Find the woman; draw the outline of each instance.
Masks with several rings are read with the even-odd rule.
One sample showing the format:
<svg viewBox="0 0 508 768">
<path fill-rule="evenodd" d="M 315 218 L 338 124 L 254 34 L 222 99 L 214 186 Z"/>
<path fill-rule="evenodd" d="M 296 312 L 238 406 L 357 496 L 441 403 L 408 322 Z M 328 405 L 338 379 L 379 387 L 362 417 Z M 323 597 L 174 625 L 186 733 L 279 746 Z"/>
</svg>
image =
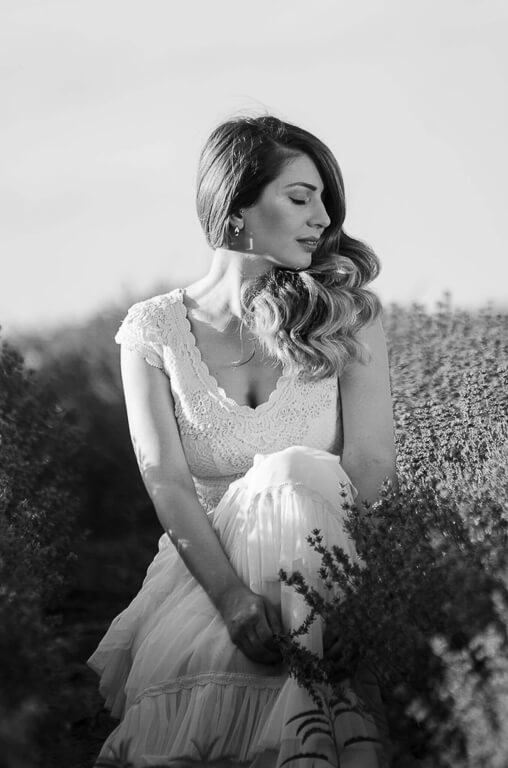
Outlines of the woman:
<svg viewBox="0 0 508 768">
<path fill-rule="evenodd" d="M 345 706 L 333 722 L 333 739 L 320 728 L 304 739 L 298 715 L 313 707 L 307 693 L 285 672 L 275 635 L 300 625 L 308 612 L 297 593 L 279 583 L 279 569 L 298 570 L 319 589 L 319 559 L 304 539 L 311 530 L 319 528 L 328 544 L 338 544 L 355 560 L 355 548 L 342 529 L 343 505 L 356 497 L 373 503 L 386 476 L 396 482 L 388 365 L 378 299 L 364 287 L 378 272 L 378 260 L 369 248 L 341 230 L 346 211 L 341 173 L 332 152 L 311 133 L 270 116 L 236 118 L 216 127 L 203 149 L 198 174 L 197 207 L 202 228 L 214 253 L 209 273 L 192 285 L 133 305 L 115 338 L 122 346 L 122 375 L 131 435 L 143 478 L 164 532 L 139 594 L 113 622 L 88 663 L 101 675 L 100 688 L 113 715 L 122 720 L 103 746 L 101 757 L 111 756 L 127 740 L 133 765 L 199 765 L 262 768 L 329 764 L 362 768 L 381 765 L 379 734 L 370 712 Z M 338 642 L 316 620 L 302 641 L 317 654 L 337 652 Z"/>
</svg>

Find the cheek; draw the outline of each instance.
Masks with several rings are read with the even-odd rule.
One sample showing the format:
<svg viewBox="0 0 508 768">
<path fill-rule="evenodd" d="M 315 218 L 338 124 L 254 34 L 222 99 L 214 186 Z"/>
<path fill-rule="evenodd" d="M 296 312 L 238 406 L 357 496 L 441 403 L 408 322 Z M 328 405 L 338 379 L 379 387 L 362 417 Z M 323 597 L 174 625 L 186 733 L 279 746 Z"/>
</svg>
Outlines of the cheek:
<svg viewBox="0 0 508 768">
<path fill-rule="evenodd" d="M 268 231 L 278 231 L 286 229 L 290 229 L 294 218 L 292 211 L 288 210 L 287 206 L 282 203 L 281 204 L 268 206 L 261 211 L 261 222 Z"/>
</svg>

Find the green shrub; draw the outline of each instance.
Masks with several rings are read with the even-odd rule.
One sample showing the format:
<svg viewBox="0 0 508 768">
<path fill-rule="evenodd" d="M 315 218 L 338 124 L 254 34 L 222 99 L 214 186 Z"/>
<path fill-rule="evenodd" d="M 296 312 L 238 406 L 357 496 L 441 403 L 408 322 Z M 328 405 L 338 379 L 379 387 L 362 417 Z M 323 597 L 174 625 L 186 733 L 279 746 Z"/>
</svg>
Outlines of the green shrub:
<svg viewBox="0 0 508 768">
<path fill-rule="evenodd" d="M 84 479 L 80 523 L 90 534 L 92 540 L 112 542 L 135 528 L 139 534 L 144 528 L 153 541 L 155 532 L 162 532 L 141 479 L 131 445 L 122 390 L 118 347 L 114 341 L 115 334 L 133 298 L 123 308 L 114 308 L 100 313 L 81 325 L 63 327 L 43 336 L 31 335 L 17 338 L 16 343 L 22 350 L 42 381 L 49 385 L 56 394 L 60 406 L 77 427 L 82 437 L 79 460 Z"/>
<path fill-rule="evenodd" d="M 0 349 L 0 680 L 0 742 L 6 762 L 24 746 L 31 746 L 35 752 L 49 738 L 56 739 L 63 723 L 55 714 L 63 704 L 58 691 L 62 658 L 57 633 L 59 618 L 57 611 L 73 580 L 75 559 L 73 546 L 79 536 L 76 524 L 80 492 L 79 469 L 75 461 L 79 448 L 79 439 L 75 429 L 68 424 L 50 389 L 42 384 L 34 374 L 25 368 L 21 355 L 12 347 L 4 343 Z"/>
</svg>

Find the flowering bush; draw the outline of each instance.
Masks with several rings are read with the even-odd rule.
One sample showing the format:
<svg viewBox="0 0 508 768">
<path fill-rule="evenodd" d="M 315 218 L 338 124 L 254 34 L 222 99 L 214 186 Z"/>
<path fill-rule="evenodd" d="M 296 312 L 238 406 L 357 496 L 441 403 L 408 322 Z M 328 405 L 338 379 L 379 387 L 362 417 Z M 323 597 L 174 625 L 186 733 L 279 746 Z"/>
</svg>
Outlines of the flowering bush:
<svg viewBox="0 0 508 768">
<path fill-rule="evenodd" d="M 340 630 L 341 662 L 323 661 L 300 648 L 297 637 L 307 629 L 304 624 L 282 648 L 295 676 L 312 691 L 319 682 L 330 683 L 337 691 L 345 678 L 366 667 L 375 673 L 386 700 L 386 711 L 393 739 L 393 766 L 407 765 L 411 756 L 437 768 L 503 768 L 508 762 L 508 621 L 508 317 L 487 308 L 477 314 L 453 311 L 446 301 L 433 316 L 416 305 L 407 311 L 395 306 L 384 316 L 390 352 L 400 490 L 396 496 L 386 484 L 374 509 L 362 504 L 350 508 L 347 525 L 364 563 L 364 568 L 353 565 L 339 548 L 325 549 L 317 530 L 308 539 L 322 556 L 322 577 L 325 584 L 338 586 L 341 597 L 326 601 L 306 585 L 299 574 L 281 574 L 282 578 L 306 596 L 312 615 L 318 614 Z"/>
</svg>

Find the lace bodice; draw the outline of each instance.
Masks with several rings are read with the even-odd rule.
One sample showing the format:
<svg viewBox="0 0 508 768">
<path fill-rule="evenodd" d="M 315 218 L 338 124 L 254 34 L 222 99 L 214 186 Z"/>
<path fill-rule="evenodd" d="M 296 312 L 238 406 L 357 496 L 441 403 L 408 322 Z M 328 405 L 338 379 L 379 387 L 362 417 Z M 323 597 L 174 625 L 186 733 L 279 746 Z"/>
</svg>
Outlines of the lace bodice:
<svg viewBox="0 0 508 768">
<path fill-rule="evenodd" d="M 231 482 L 244 475 L 252 465 L 255 454 L 266 454 L 294 445 L 305 445 L 330 451 L 338 456 L 341 451 L 340 402 L 337 377 L 331 377 L 315 382 L 305 382 L 300 375 L 282 374 L 268 400 L 255 408 L 237 403 L 219 386 L 202 359 L 188 320 L 183 288 L 133 304 L 115 337 L 116 342 L 142 354 L 149 364 L 161 369 L 169 378 L 182 445 L 200 502 L 208 514 L 212 513 Z"/>
</svg>

